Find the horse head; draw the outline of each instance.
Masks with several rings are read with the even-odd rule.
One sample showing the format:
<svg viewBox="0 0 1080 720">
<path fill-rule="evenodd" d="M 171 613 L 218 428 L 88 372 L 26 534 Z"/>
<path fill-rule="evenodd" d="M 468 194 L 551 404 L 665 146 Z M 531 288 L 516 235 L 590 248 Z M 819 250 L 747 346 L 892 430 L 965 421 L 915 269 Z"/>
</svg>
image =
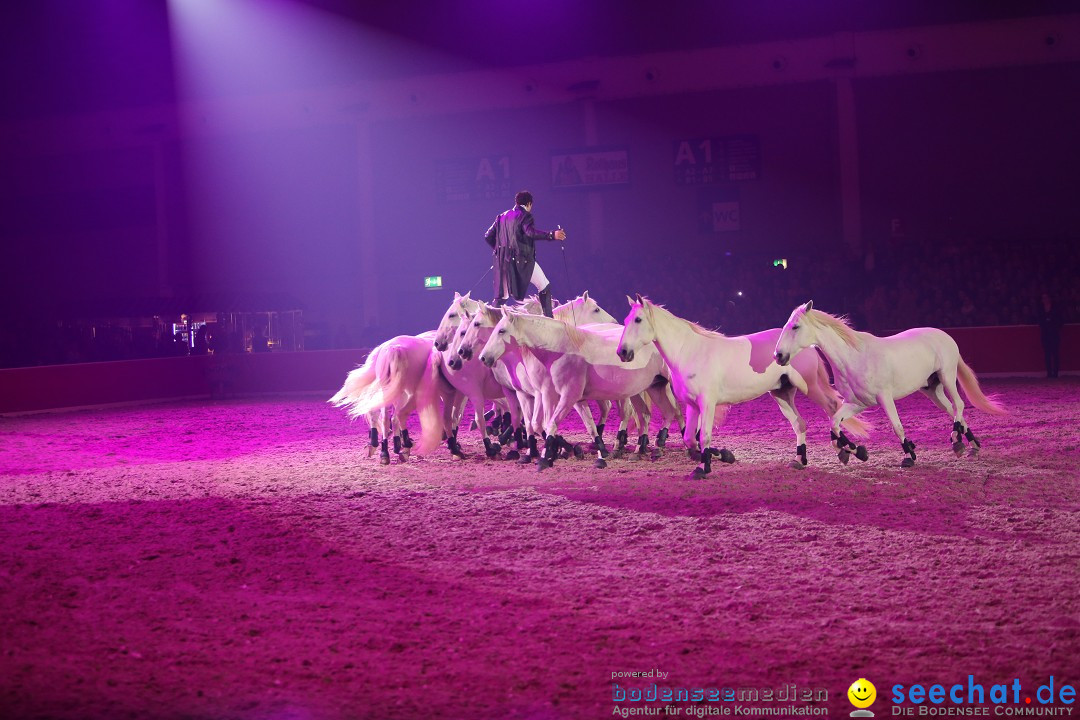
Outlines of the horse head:
<svg viewBox="0 0 1080 720">
<path fill-rule="evenodd" d="M 582 295 L 556 309 L 555 314 L 556 318 L 567 320 L 572 318 L 576 323 L 617 323 L 616 319 L 600 306 L 594 299 L 589 297 L 587 290 Z"/>
<path fill-rule="evenodd" d="M 805 321 L 804 317 L 813 308 L 811 300 L 793 310 L 782 330 L 775 347 L 773 356 L 777 364 L 781 366 L 786 366 L 794 355 L 804 348 L 814 344 L 814 332 L 811 323 Z"/>
<path fill-rule="evenodd" d="M 486 335 L 483 331 L 492 329 L 501 317 L 500 309 L 490 307 L 485 303 L 480 301 L 477 310 L 469 320 L 461 326 L 464 330 L 460 335 L 457 352 L 462 359 L 467 361 L 471 359 L 478 342 L 486 342 L 490 331 Z"/>
<path fill-rule="evenodd" d="M 630 362 L 634 359 L 635 351 L 648 343 L 653 342 L 656 336 L 652 321 L 651 305 L 647 299 L 637 294 L 636 299 L 626 298 L 631 308 L 623 323 L 624 327 L 617 349 L 618 356 L 622 362 Z"/>
<path fill-rule="evenodd" d="M 501 310 L 502 316 L 494 327 L 480 354 L 480 361 L 489 367 L 493 367 L 496 361 L 504 354 L 507 341 L 514 337 L 514 327 L 515 313 L 504 306 Z"/>
<path fill-rule="evenodd" d="M 455 332 L 463 320 L 468 318 L 475 311 L 478 301 L 472 300 L 469 293 L 462 295 L 456 292 L 454 299 L 438 326 L 434 340 L 434 347 L 441 352 L 446 351 L 452 341 Z"/>
</svg>

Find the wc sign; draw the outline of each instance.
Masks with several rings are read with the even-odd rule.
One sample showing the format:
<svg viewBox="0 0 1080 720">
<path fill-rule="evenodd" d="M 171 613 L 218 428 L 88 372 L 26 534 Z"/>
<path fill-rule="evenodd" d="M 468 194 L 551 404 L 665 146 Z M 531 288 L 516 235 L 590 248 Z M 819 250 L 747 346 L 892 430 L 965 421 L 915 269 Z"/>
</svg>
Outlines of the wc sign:
<svg viewBox="0 0 1080 720">
<path fill-rule="evenodd" d="M 740 205 L 738 200 L 723 200 L 712 202 L 712 228 L 714 232 L 727 232 L 740 230 Z"/>
</svg>

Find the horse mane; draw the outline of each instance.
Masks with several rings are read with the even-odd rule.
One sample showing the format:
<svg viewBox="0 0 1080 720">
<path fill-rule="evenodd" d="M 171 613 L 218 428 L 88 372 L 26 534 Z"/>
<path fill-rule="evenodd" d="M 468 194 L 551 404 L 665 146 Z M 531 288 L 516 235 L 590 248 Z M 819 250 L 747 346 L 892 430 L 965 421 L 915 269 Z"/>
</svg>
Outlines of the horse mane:
<svg viewBox="0 0 1080 720">
<path fill-rule="evenodd" d="M 829 329 L 836 333 L 846 344 L 855 349 L 862 349 L 863 343 L 855 330 L 851 327 L 849 319 L 845 316 L 837 316 L 815 309 L 811 309 L 803 314 L 803 318 L 807 320 L 818 327 Z"/>
<path fill-rule="evenodd" d="M 695 322 L 685 318 L 676 315 L 666 308 L 664 305 L 648 300 L 649 305 L 655 308 L 659 308 L 672 317 L 685 323 L 697 334 L 709 338 L 723 338 L 727 337 L 723 333 L 714 330 L 710 330 Z"/>
<path fill-rule="evenodd" d="M 526 321 L 535 324 L 543 325 L 552 322 L 558 323 L 561 329 L 567 336 L 573 346 L 580 351 L 588 337 L 586 332 L 561 320 L 549 318 L 545 316 L 518 313 L 515 317 L 515 321 Z"/>
</svg>

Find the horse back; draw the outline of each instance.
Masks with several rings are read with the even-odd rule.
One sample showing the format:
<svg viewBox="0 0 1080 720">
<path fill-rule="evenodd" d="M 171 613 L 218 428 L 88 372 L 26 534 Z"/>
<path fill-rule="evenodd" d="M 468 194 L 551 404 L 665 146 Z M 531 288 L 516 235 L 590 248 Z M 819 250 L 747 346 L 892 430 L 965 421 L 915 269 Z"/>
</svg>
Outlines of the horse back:
<svg viewBox="0 0 1080 720">
<path fill-rule="evenodd" d="M 895 355 L 901 359 L 906 352 L 916 357 L 927 357 L 931 355 L 937 360 L 937 365 L 952 363 L 955 364 L 959 356 L 958 346 L 953 338 L 943 330 L 930 327 L 917 327 L 878 340 L 880 346 L 891 355 Z"/>
</svg>

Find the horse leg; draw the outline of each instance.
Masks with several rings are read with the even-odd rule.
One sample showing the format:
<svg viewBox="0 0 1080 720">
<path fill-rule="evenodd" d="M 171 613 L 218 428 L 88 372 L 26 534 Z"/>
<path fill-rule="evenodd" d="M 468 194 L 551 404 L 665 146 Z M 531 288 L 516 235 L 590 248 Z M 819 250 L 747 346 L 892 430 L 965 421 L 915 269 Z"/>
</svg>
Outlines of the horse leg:
<svg viewBox="0 0 1080 720">
<path fill-rule="evenodd" d="M 714 452 L 711 446 L 716 404 L 709 398 L 703 396 L 698 398 L 698 405 L 701 409 L 698 425 L 698 429 L 701 445 L 701 458 L 702 466 L 694 469 L 692 476 L 695 480 L 703 478 L 711 472 L 711 462 Z"/>
<path fill-rule="evenodd" d="M 552 374 L 551 394 L 557 397 L 557 401 L 545 422 L 546 435 L 545 452 L 545 457 L 538 461 L 538 471 L 552 466 L 560 448 L 568 444 L 562 436 L 558 435 L 558 427 L 569 413 L 581 400 L 586 380 L 585 373 L 571 370 L 558 377 Z"/>
<path fill-rule="evenodd" d="M 801 416 L 794 404 L 796 389 L 794 385 L 788 385 L 779 390 L 771 391 L 772 395 L 784 416 L 786 417 L 797 437 L 796 459 L 790 463 L 791 468 L 802 469 L 807 465 L 806 438 L 806 422 Z"/>
<path fill-rule="evenodd" d="M 940 372 L 942 386 L 955 406 L 953 433 L 955 438 L 954 443 L 954 450 L 959 455 L 962 450 L 957 450 L 957 444 L 961 443 L 960 437 L 967 439 L 970 444 L 969 456 L 976 457 L 982 445 L 966 424 L 963 415 L 965 403 L 957 388 L 956 371 L 954 369 Z"/>
<path fill-rule="evenodd" d="M 575 404 L 574 408 L 588 433 L 595 438 L 599 438 L 599 433 L 592 415 L 588 402 L 584 400 Z M 567 443 L 568 448 L 573 454 L 575 458 L 580 459 L 584 457 L 583 450 L 577 445 L 571 446 Z"/>
<path fill-rule="evenodd" d="M 920 389 L 937 407 L 951 417 L 955 417 L 952 404 L 946 396 L 944 388 L 935 374 L 931 378 L 929 386 Z M 953 427 L 950 437 L 953 451 L 958 457 L 963 454 L 964 449 L 962 429 L 962 424 L 954 420 Z"/>
<path fill-rule="evenodd" d="M 594 437 L 594 447 L 598 456 L 593 466 L 603 469 L 607 466 L 606 459 L 611 455 L 603 439 L 603 430 L 608 420 L 613 403 L 609 401 L 597 401 L 601 411 L 601 423 L 597 425 Z M 620 421 L 620 431 L 623 427 L 629 414 L 627 407 L 628 402 L 625 398 L 618 401 Z"/>
<path fill-rule="evenodd" d="M 379 446 L 379 430 L 378 426 L 380 422 L 380 411 L 376 410 L 366 414 L 369 426 L 369 444 L 367 452 L 368 458 L 372 457 L 374 453 Z"/>
<path fill-rule="evenodd" d="M 688 456 L 692 459 L 696 461 L 700 459 L 699 445 L 698 442 L 700 435 L 698 427 L 700 412 L 696 404 L 689 402 L 686 405 L 685 419 L 686 423 L 683 429 L 683 434 L 684 444 L 687 449 Z"/>
<path fill-rule="evenodd" d="M 393 418 L 390 414 L 391 410 L 385 407 L 382 411 L 382 439 L 380 443 L 380 464 L 386 465 L 390 464 L 389 445 L 389 438 L 392 436 Z"/>
<path fill-rule="evenodd" d="M 682 415 L 670 389 L 670 383 L 665 383 L 662 388 L 654 385 L 646 390 L 646 394 L 651 399 L 660 415 L 661 423 L 656 438 L 656 450 L 653 455 L 654 460 L 658 459 L 664 452 L 669 432 L 668 426 L 673 418 L 677 418 L 681 427 Z"/>
<path fill-rule="evenodd" d="M 491 459 L 497 456 L 501 450 L 501 446 L 497 442 L 493 444 L 488 434 L 492 434 L 493 428 L 487 424 L 488 414 L 484 412 L 484 400 L 482 396 L 470 398 L 474 412 L 474 417 L 473 426 L 481 429 L 482 440 L 485 450 L 485 454 L 487 458 Z M 494 406 L 491 417 L 501 419 L 501 414 L 497 406 Z"/>
<path fill-rule="evenodd" d="M 868 452 L 865 446 L 856 444 L 848 438 L 841 428 L 841 424 L 865 408 L 849 403 L 843 403 L 832 416 L 831 442 L 838 453 L 838 458 L 843 465 L 847 464 L 853 452 L 859 461 L 866 461 L 868 457 Z"/>
<path fill-rule="evenodd" d="M 557 433 L 559 425 L 576 403 L 572 403 L 569 398 L 573 396 L 580 397 L 580 391 L 574 393 L 571 388 L 571 394 L 561 396 L 546 424 L 544 456 L 537 461 L 537 470 L 541 471 L 546 468 L 552 467 L 561 450 L 568 444 L 562 436 Z M 587 407 L 586 414 L 590 414 Z"/>
<path fill-rule="evenodd" d="M 878 402 L 884 410 L 897 437 L 901 442 L 903 451 L 908 455 L 901 463 L 901 467 L 906 468 L 914 466 L 916 459 L 915 446 L 914 442 L 906 438 L 905 433 L 897 413 L 894 400 L 891 395 L 879 394 L 877 398 Z"/>
<path fill-rule="evenodd" d="M 608 400 L 599 400 L 597 402 L 599 413 L 599 421 L 596 426 L 596 435 L 602 438 L 603 433 L 609 418 L 613 403 Z"/>
<path fill-rule="evenodd" d="M 637 451 L 638 458 L 647 451 L 648 443 L 648 433 L 650 428 L 652 411 L 648 396 L 643 393 L 634 396 L 630 399 L 636 415 L 640 420 L 639 425 L 639 434 L 637 444 Z"/>
</svg>

